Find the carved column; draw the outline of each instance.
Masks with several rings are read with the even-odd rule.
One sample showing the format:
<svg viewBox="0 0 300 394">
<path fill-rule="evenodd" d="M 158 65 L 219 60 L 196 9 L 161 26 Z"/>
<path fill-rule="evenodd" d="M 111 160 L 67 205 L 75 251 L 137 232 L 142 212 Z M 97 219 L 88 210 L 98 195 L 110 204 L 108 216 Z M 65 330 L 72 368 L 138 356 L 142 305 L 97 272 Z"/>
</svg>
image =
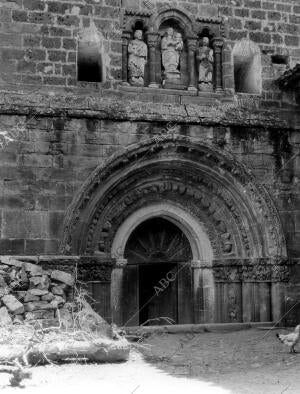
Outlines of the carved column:
<svg viewBox="0 0 300 394">
<path fill-rule="evenodd" d="M 111 308 L 112 322 L 118 325 L 123 325 L 122 306 L 123 281 L 124 273 L 124 268 L 127 264 L 127 260 L 122 258 L 118 258 L 116 264 L 112 271 L 111 280 Z"/>
<path fill-rule="evenodd" d="M 127 31 L 124 31 L 122 35 L 122 84 L 126 86 L 128 86 L 129 85 L 128 80 L 128 47 L 129 41 L 131 37 L 131 33 Z"/>
<path fill-rule="evenodd" d="M 191 91 L 197 91 L 196 84 L 195 65 L 195 54 L 197 43 L 197 39 L 195 38 L 187 38 L 188 56 L 188 67 L 189 81 L 188 90 Z"/>
<path fill-rule="evenodd" d="M 194 322 L 195 324 L 204 322 L 204 303 L 203 286 L 203 282 L 201 266 L 201 261 L 199 260 L 193 260 L 191 263 L 192 270 L 193 292 L 193 308 Z"/>
<path fill-rule="evenodd" d="M 277 282 L 273 282 L 271 288 L 272 311 L 272 321 L 277 322 L 282 325 L 283 323 L 283 318 L 285 314 L 285 284 L 283 283 Z"/>
<path fill-rule="evenodd" d="M 215 286 L 212 267 L 204 266 L 203 264 L 204 262 L 200 260 L 192 260 L 191 265 L 193 272 L 193 294 L 194 316 L 194 323 L 210 323 L 215 322 Z"/>
<path fill-rule="evenodd" d="M 218 37 L 218 38 L 213 39 L 214 59 L 214 64 L 215 84 L 215 88 L 216 92 L 222 92 L 223 90 L 223 83 L 222 78 L 223 80 L 222 63 L 222 50 L 223 44 L 224 42 L 222 38 Z"/>
<path fill-rule="evenodd" d="M 158 42 L 158 37 L 159 37 L 158 33 L 150 33 L 150 31 L 147 35 L 147 41 L 149 49 L 149 87 L 152 88 L 158 88 L 159 86 L 156 82 L 156 50 Z"/>
</svg>

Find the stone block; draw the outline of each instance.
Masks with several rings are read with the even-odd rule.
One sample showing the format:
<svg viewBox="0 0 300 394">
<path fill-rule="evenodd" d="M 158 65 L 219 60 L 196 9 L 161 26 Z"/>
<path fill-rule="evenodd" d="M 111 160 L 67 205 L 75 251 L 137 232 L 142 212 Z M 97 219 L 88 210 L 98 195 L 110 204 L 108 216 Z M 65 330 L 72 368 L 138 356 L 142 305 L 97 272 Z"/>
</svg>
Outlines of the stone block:
<svg viewBox="0 0 300 394">
<path fill-rule="evenodd" d="M 25 242 L 25 253 L 30 255 L 43 254 L 57 254 L 59 249 L 59 241 L 54 239 L 53 240 L 35 239 L 26 239 Z"/>
<path fill-rule="evenodd" d="M 32 301 L 34 302 L 25 303 L 24 306 L 26 312 L 30 312 L 38 310 L 50 310 L 55 309 L 55 306 L 51 305 L 52 304 L 46 301 Z"/>
<path fill-rule="evenodd" d="M 38 297 L 47 295 L 48 294 L 49 294 L 48 290 L 42 290 L 37 288 L 33 288 L 33 289 L 28 290 L 28 293 L 34 296 L 38 296 Z"/>
<path fill-rule="evenodd" d="M 50 283 L 49 277 L 47 275 L 43 275 L 41 276 L 35 276 L 30 278 L 30 289 L 36 288 L 37 289 L 44 290 L 48 290 Z"/>
<path fill-rule="evenodd" d="M 10 316 L 6 307 L 4 306 L 0 308 L 0 327 L 6 326 L 12 323 L 12 320 Z"/>
<path fill-rule="evenodd" d="M 1 273 L 0 276 L 0 287 L 6 287 L 6 284 L 7 286 L 5 279 L 5 275 L 4 277 Z"/>
<path fill-rule="evenodd" d="M 30 294 L 30 292 L 27 292 L 24 298 L 24 302 L 26 303 L 29 302 L 38 301 L 41 299 L 39 298 L 41 297 Z"/>
<path fill-rule="evenodd" d="M 65 305 L 65 299 L 63 297 L 59 296 L 55 296 L 53 300 L 52 300 L 50 304 L 51 304 L 53 308 L 57 308 L 63 305 L 64 303 Z"/>
<path fill-rule="evenodd" d="M 207 4 L 202 4 L 204 5 L 199 5 L 199 14 L 201 17 L 205 16 L 206 17 L 218 17 L 218 6 L 215 6 Z"/>
<path fill-rule="evenodd" d="M 24 254 L 24 240 L 22 239 L 1 239 L 0 242 L 0 249 L 2 253 L 7 254 Z"/>
<path fill-rule="evenodd" d="M 50 302 L 54 299 L 54 295 L 51 293 L 47 293 L 49 294 L 46 294 L 42 296 L 41 295 L 41 299 L 42 301 L 46 301 Z"/>
<path fill-rule="evenodd" d="M 42 267 L 38 266 L 38 265 L 26 262 L 24 264 L 24 268 L 26 272 L 28 272 L 33 276 L 40 275 L 38 274 L 42 275 L 43 271 Z"/>
<path fill-rule="evenodd" d="M 15 291 L 12 293 L 19 301 L 23 301 L 26 295 L 27 291 Z"/>
<path fill-rule="evenodd" d="M 16 299 L 17 298 L 10 294 L 6 295 L 2 298 L 2 301 L 9 311 L 14 314 L 22 314 L 24 311 L 24 307 L 22 303 Z"/>
<path fill-rule="evenodd" d="M 1 256 L 0 259 L 1 263 L 7 265 L 21 268 L 23 264 L 22 262 L 13 258 L 9 256 Z"/>
<path fill-rule="evenodd" d="M 74 278 L 71 274 L 61 271 L 57 270 L 53 270 L 51 274 L 51 279 L 64 283 L 70 286 L 73 286 L 75 282 Z"/>
<path fill-rule="evenodd" d="M 24 323 L 24 319 L 22 315 L 16 315 L 13 320 L 13 324 L 22 324 Z"/>
<path fill-rule="evenodd" d="M 65 295 L 65 293 L 63 289 L 59 286 L 55 286 L 51 288 L 52 293 L 55 295 L 56 295 L 64 297 Z"/>
</svg>

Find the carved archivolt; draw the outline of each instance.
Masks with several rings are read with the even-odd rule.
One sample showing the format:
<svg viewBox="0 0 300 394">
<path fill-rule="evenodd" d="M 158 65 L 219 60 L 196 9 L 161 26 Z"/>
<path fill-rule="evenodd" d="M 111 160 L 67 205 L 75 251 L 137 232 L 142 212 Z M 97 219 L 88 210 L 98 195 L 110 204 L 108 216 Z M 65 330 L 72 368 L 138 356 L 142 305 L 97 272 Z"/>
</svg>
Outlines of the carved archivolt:
<svg viewBox="0 0 300 394">
<path fill-rule="evenodd" d="M 214 258 L 234 258 L 285 256 L 286 250 L 281 223 L 271 198 L 263 187 L 257 184 L 253 176 L 238 162 L 231 155 L 208 143 L 187 137 L 169 135 L 149 140 L 125 149 L 122 153 L 115 155 L 104 164 L 96 169 L 85 183 L 68 210 L 64 225 L 64 234 L 61 246 L 63 253 L 90 254 L 96 253 L 105 254 L 109 253 L 115 233 L 124 220 L 133 212 L 154 202 L 167 201 L 186 210 L 201 223 L 209 238 L 214 252 Z"/>
</svg>

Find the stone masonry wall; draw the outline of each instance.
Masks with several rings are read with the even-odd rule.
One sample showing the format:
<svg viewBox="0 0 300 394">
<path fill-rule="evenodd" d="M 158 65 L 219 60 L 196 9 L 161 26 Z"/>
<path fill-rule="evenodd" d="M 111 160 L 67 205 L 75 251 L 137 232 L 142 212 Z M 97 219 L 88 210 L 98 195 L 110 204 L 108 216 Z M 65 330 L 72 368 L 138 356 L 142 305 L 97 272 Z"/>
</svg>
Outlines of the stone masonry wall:
<svg viewBox="0 0 300 394">
<path fill-rule="evenodd" d="M 1 115 L 0 120 L 0 132 L 11 137 L 1 152 L 0 161 L 0 171 L 1 193 L 0 199 L 1 229 L 0 244 L 1 254 L 12 254 L 29 255 L 58 253 L 62 227 L 66 211 L 76 193 L 93 170 L 117 151 L 122 152 L 127 146 L 155 136 L 158 138 L 166 131 L 167 122 L 117 121 L 85 117 L 77 118 L 63 117 L 20 116 Z M 299 162 L 299 137 L 297 131 L 260 127 L 205 125 L 175 123 L 175 133 L 194 137 L 220 147 L 231 152 L 255 174 L 258 180 L 268 188 L 280 213 L 283 222 L 290 257 L 299 257 L 300 249 L 300 233 Z"/>
<path fill-rule="evenodd" d="M 248 38 L 259 44 L 262 54 L 263 99 L 276 106 L 284 97 L 274 82 L 287 66 L 272 63 L 272 55 L 287 55 L 288 66 L 292 67 L 300 60 L 299 37 L 300 6 L 297 0 L 284 1 L 272 0 L 198 0 L 178 1 L 106 0 L 67 0 L 63 1 L 35 0 L 10 0 L 0 4 L 0 86 L 11 88 L 11 85 L 34 86 L 39 88 L 43 85 L 54 91 L 58 88 L 86 87 L 85 83 L 77 82 L 76 57 L 78 38 L 86 29 L 95 26 L 103 43 L 106 56 L 107 82 L 103 84 L 96 84 L 97 89 L 102 88 L 116 87 L 121 78 L 121 54 L 122 14 L 125 9 L 153 10 L 157 7 L 168 4 L 173 7 L 180 7 L 195 16 L 208 17 L 222 16 L 225 20 L 227 36 L 224 48 L 224 88 L 230 90 L 234 89 L 232 59 L 231 52 L 235 42 L 243 38 Z"/>
<path fill-rule="evenodd" d="M 227 28 L 223 59 L 225 95 L 221 98 L 215 94 L 203 98 L 174 94 L 169 92 L 122 89 L 119 85 L 121 74 L 121 12 L 126 8 L 150 9 L 168 2 L 133 0 L 71 0 L 59 1 L 37 0 L 7 0 L 0 5 L 0 255 L 19 255 L 58 254 L 63 222 L 70 203 L 91 172 L 114 153 L 150 137 L 159 138 L 171 125 L 175 133 L 193 137 L 227 150 L 250 169 L 261 183 L 267 187 L 280 213 L 286 237 L 289 257 L 300 258 L 300 217 L 299 108 L 290 106 L 286 94 L 280 91 L 275 82 L 287 65 L 272 63 L 272 55 L 288 56 L 288 67 L 300 62 L 299 35 L 300 6 L 298 0 L 283 1 L 271 0 L 214 0 L 169 2 L 171 6 L 180 6 L 193 14 L 207 17 L 224 16 Z M 233 95 L 233 68 L 231 51 L 236 41 L 246 37 L 259 44 L 262 55 L 263 91 L 261 97 L 244 94 Z M 107 81 L 102 84 L 77 82 L 76 55 L 78 35 L 94 24 L 98 30 L 106 52 Z M 299 271 L 290 287 L 291 299 L 299 299 Z"/>
</svg>

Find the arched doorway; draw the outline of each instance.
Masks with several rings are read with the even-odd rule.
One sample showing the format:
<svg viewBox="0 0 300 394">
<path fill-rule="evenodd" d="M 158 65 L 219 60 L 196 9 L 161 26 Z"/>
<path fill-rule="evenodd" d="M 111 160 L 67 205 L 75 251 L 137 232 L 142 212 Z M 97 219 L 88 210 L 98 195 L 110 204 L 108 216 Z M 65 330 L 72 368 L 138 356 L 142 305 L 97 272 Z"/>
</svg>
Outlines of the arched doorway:
<svg viewBox="0 0 300 394">
<path fill-rule="evenodd" d="M 193 314 L 193 323 L 256 321 L 277 320 L 283 314 L 285 285 L 289 270 L 285 261 L 286 247 L 279 215 L 267 190 L 231 155 L 212 144 L 187 137 L 174 136 L 144 141 L 115 156 L 95 170 L 87 180 L 69 208 L 65 221 L 61 248 L 63 253 L 82 255 L 96 261 L 97 270 L 107 272 L 110 260 L 112 269 L 107 282 L 99 285 L 103 291 L 102 302 L 110 306 L 112 320 L 118 324 L 124 323 L 123 308 L 124 298 L 133 299 L 124 288 L 125 282 L 133 292 L 133 279 L 127 278 L 128 266 L 126 256 L 128 252 L 129 239 L 138 226 L 151 219 L 157 218 L 164 219 L 176 226 L 187 238 L 191 251 Z M 129 325 L 140 324 L 138 313 L 138 319 L 129 321 Z M 140 305 L 136 303 L 133 309 Z M 142 276 L 147 277 L 145 271 Z"/>
<path fill-rule="evenodd" d="M 127 264 L 123 282 L 123 324 L 156 324 L 165 324 L 169 322 L 175 324 L 192 323 L 192 307 L 193 303 L 192 294 L 192 274 L 191 269 L 192 251 L 187 237 L 176 225 L 164 218 L 156 217 L 147 220 L 137 226 L 130 236 L 126 244 L 124 256 L 127 260 Z"/>
</svg>

